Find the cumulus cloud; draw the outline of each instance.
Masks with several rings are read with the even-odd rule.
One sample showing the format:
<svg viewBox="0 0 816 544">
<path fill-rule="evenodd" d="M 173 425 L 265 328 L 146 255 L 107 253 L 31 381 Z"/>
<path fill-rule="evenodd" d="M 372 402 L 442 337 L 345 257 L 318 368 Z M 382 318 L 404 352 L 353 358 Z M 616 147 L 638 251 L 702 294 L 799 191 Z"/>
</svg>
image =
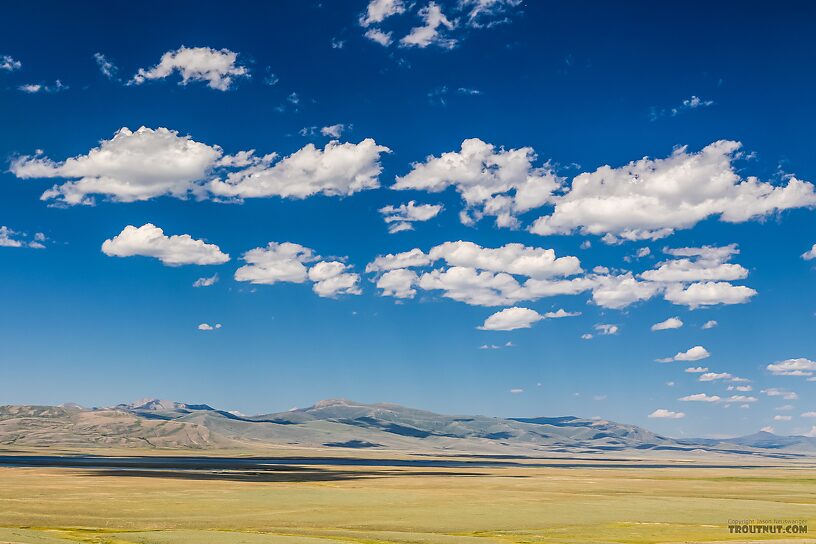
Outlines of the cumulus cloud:
<svg viewBox="0 0 816 544">
<path fill-rule="evenodd" d="M 548 312 L 541 314 L 534 310 L 521 307 L 510 307 L 493 314 L 487 318 L 482 326 L 478 327 L 481 330 L 492 330 L 509 331 L 524 328 L 529 328 L 535 323 L 541 320 L 548 319 L 555 319 L 580 315 L 580 313 L 570 313 L 562 309 L 552 312 Z"/>
<path fill-rule="evenodd" d="M 317 263 L 308 270 L 308 278 L 313 282 L 313 291 L 321 297 L 335 298 L 341 294 L 360 294 L 359 281 L 360 278 L 358 274 L 349 272 L 350 268 L 348 265 L 339 261 L 322 261 Z"/>
<path fill-rule="evenodd" d="M 162 229 L 150 223 L 137 227 L 128 224 L 116 237 L 103 241 L 101 249 L 105 255 L 119 257 L 142 256 L 157 258 L 165 265 L 174 266 L 190 264 L 205 265 L 222 264 L 230 260 L 229 255 L 221 251 L 217 245 L 205 243 L 203 240 L 193 239 L 189 234 L 166 236 Z"/>
<path fill-rule="evenodd" d="M 757 290 L 744 286 L 736 286 L 726 282 L 698 282 L 685 287 L 678 285 L 673 285 L 668 287 L 665 294 L 665 299 L 675 304 L 688 306 L 694 308 L 702 306 L 722 304 L 741 304 L 746 303 L 757 294 Z"/>
<path fill-rule="evenodd" d="M 94 203 L 93 194 L 103 195 L 118 201 L 129 202 L 149 199 L 164 195 L 184 198 L 190 194 L 201 194 L 201 189 L 197 182 L 206 176 L 216 165 L 223 153 L 219 147 L 196 142 L 190 136 L 179 136 L 178 132 L 163 128 L 153 129 L 142 127 L 134 132 L 125 127 L 117 131 L 111 140 L 103 140 L 98 147 L 84 154 L 59 162 L 40 156 L 22 156 L 12 161 L 10 171 L 21 179 L 44 178 L 58 178 L 77 179 L 53 187 L 41 195 L 43 200 L 58 200 L 69 205 Z"/>
<path fill-rule="evenodd" d="M 405 7 L 402 0 L 371 0 L 368 4 L 365 13 L 361 15 L 359 21 L 361 26 L 365 27 L 382 22 L 387 18 L 392 16 L 401 14 L 405 12 Z"/>
<path fill-rule="evenodd" d="M 816 362 L 810 360 L 805 358 L 796 358 L 781 361 L 767 365 L 766 369 L 774 375 L 787 376 L 803 376 L 807 377 L 812 376 L 816 373 Z"/>
<path fill-rule="evenodd" d="M 715 320 L 711 320 L 707 321 L 703 324 L 702 329 L 706 329 L 705 330 L 714 328 L 718 326 L 718 322 Z"/>
<path fill-rule="evenodd" d="M 393 233 L 410 230 L 413 230 L 413 223 L 427 221 L 437 216 L 443 209 L 443 205 L 423 204 L 417 204 L 413 199 L 406 204 L 402 204 L 398 206 L 389 205 L 379 209 L 388 227 L 389 233 Z"/>
<path fill-rule="evenodd" d="M 197 279 L 193 282 L 192 286 L 197 288 L 200 287 L 206 287 L 214 285 L 219 279 L 218 273 L 212 276 L 206 277 L 201 277 Z"/>
<path fill-rule="evenodd" d="M 813 260 L 816 256 L 816 244 L 814 244 L 811 248 L 811 249 L 802 254 L 801 257 L 805 260 Z"/>
<path fill-rule="evenodd" d="M 561 294 L 574 294 L 591 288 L 592 282 L 583 278 L 564 279 L 581 271 L 579 259 L 572 257 L 557 257 L 553 250 L 526 246 L 513 243 L 496 248 L 485 248 L 471 242 L 459 241 L 443 243 L 432 248 L 427 254 L 418 248 L 403 253 L 379 256 L 366 267 L 367 272 L 381 273 L 391 270 L 429 266 L 438 261 L 444 261 L 446 266 L 416 274 L 415 284 L 423 290 L 432 291 L 437 290 L 442 291 L 442 296 L 474 305 L 495 306 L 509 306 L 521 301 L 530 300 Z M 516 279 L 516 275 L 526 278 L 521 282 Z M 402 289 L 401 293 L 408 294 L 411 290 Z M 410 277 L 403 274 L 403 280 Z"/>
<path fill-rule="evenodd" d="M 210 191 L 217 196 L 243 199 L 275 196 L 301 199 L 317 194 L 329 196 L 344 196 L 379 187 L 378 177 L 382 170 L 379 160 L 381 154 L 391 152 L 388 148 L 377 144 L 373 139 L 367 138 L 357 144 L 331 141 L 321 150 L 310 143 L 291 155 L 273 163 L 275 155 L 269 155 L 244 169 L 228 173 L 224 179 L 213 180 L 209 185 Z"/>
<path fill-rule="evenodd" d="M 321 297 L 334 298 L 342 294 L 360 294 L 358 274 L 350 272 L 350 267 L 341 261 L 333 260 L 323 260 L 310 248 L 291 242 L 270 242 L 264 247 L 255 248 L 246 252 L 242 258 L 247 264 L 235 271 L 234 280 L 269 285 L 281 282 L 300 283 L 311 281 L 313 291 Z"/>
<path fill-rule="evenodd" d="M 94 204 L 94 195 L 101 195 L 120 202 L 142 201 L 166 195 L 178 198 L 194 197 L 201 199 L 211 196 L 234 199 L 276 196 L 287 198 L 305 198 L 315 194 L 334 195 L 349 195 L 359 191 L 378 187 L 381 168 L 378 155 L 389 150 L 368 138 L 357 144 L 331 141 L 321 150 L 310 144 L 278 161 L 275 153 L 257 157 L 253 151 L 242 151 L 227 156 L 219 146 L 201 143 L 166 128 L 153 129 L 142 126 L 135 132 L 123 127 L 109 140 L 104 140 L 88 153 L 58 162 L 39 155 L 18 157 L 11 162 L 10 171 L 21 179 L 60 178 L 71 180 L 54 186 L 42 195 L 42 200 L 55 200 L 65 205 Z M 225 172 L 224 180 L 216 175 Z"/>
<path fill-rule="evenodd" d="M 220 329 L 223 326 L 219 323 L 217 323 L 213 325 L 211 325 L 207 323 L 202 323 L 197 326 L 198 330 L 203 331 L 211 331 Z"/>
<path fill-rule="evenodd" d="M 660 239 L 679 229 L 687 229 L 710 217 L 717 217 L 723 222 L 740 223 L 785 210 L 816 205 L 816 193 L 812 184 L 791 176 L 784 185 L 773 185 L 753 177 L 741 178 L 733 163 L 742 156 L 740 142 L 721 140 L 707 146 L 698 152 L 689 152 L 686 147 L 678 147 L 668 158 L 658 159 L 645 158 L 617 168 L 606 166 L 576 176 L 562 195 L 555 197 L 553 212 L 535 221 L 530 230 L 540 235 L 567 234 L 577 230 L 582 233 L 603 236 L 605 241 Z"/>
<path fill-rule="evenodd" d="M 2 55 L 0 58 L 0 70 L 3 70 L 11 72 L 19 69 L 22 67 L 22 63 L 9 55 Z"/>
<path fill-rule="evenodd" d="M 704 393 L 694 394 L 685 396 L 678 399 L 679 401 L 688 402 L 702 402 L 715 403 L 721 401 L 721 397 L 716 395 L 710 396 Z"/>
<path fill-rule="evenodd" d="M 467 207 L 460 216 L 464 224 L 471 224 L 485 215 L 495 217 L 498 226 L 513 227 L 518 225 L 517 215 L 541 206 L 550 200 L 552 193 L 559 185 L 559 180 L 548 164 L 541 167 L 533 167 L 537 157 L 531 147 L 507 150 L 496 147 L 477 138 L 464 140 L 460 150 L 443 153 L 438 157 L 430 156 L 423 162 L 413 164 L 410 173 L 397 178 L 392 188 L 398 190 L 422 190 L 434 193 L 453 187 L 459 192 Z"/>
<path fill-rule="evenodd" d="M 655 282 L 680 283 L 723 281 L 732 281 L 747 278 L 748 270 L 738 264 L 726 262 L 734 255 L 740 253 L 735 244 L 721 247 L 705 246 L 699 248 L 687 247 L 663 250 L 668 254 L 677 258 L 658 263 L 656 268 L 643 272 L 640 276 L 644 279 Z"/>
<path fill-rule="evenodd" d="M 710 370 L 706 367 L 690 367 L 685 369 L 686 374 L 687 373 L 705 373 L 709 371 Z"/>
<path fill-rule="evenodd" d="M 722 380 L 731 380 L 735 377 L 729 373 L 724 373 L 706 372 L 699 376 L 698 380 L 702 382 Z"/>
<path fill-rule="evenodd" d="M 657 418 L 676 419 L 680 419 L 685 417 L 685 413 L 681 412 L 676 412 L 665 409 L 657 409 L 647 416 L 650 418 Z"/>
<path fill-rule="evenodd" d="M 424 48 L 430 45 L 435 45 L 447 49 L 451 49 L 456 46 L 457 40 L 451 37 L 445 35 L 445 32 L 455 29 L 455 23 L 448 19 L 443 13 L 439 5 L 432 1 L 418 11 L 418 15 L 423 21 L 423 25 L 412 28 L 410 32 L 400 40 L 400 44 L 404 47 L 415 47 Z"/>
<path fill-rule="evenodd" d="M 671 317 L 661 322 L 655 324 L 651 326 L 651 331 L 657 331 L 675 329 L 681 328 L 684 324 L 682 320 L 675 316 L 676 317 Z"/>
<path fill-rule="evenodd" d="M 390 270 L 382 274 L 376 281 L 376 287 L 381 290 L 381 295 L 402 299 L 413 298 L 417 292 L 415 288 L 418 282 L 418 276 L 414 271 L 403 268 Z"/>
<path fill-rule="evenodd" d="M 683 352 L 679 352 L 673 357 L 658 359 L 659 362 L 684 361 L 690 362 L 704 359 L 709 357 L 710 353 L 702 346 L 697 345 Z"/>
<path fill-rule="evenodd" d="M 176 72 L 182 77 L 180 84 L 186 85 L 191 81 L 197 81 L 206 82 L 209 87 L 216 90 L 225 91 L 229 89 L 237 77 L 249 77 L 249 70 L 244 66 L 237 64 L 237 53 L 226 49 L 217 50 L 209 47 L 195 47 L 189 48 L 182 46 L 178 49 L 164 53 L 157 65 L 147 69 L 140 68 L 130 83 L 137 85 L 141 84 L 148 80 L 164 79 Z"/>
</svg>

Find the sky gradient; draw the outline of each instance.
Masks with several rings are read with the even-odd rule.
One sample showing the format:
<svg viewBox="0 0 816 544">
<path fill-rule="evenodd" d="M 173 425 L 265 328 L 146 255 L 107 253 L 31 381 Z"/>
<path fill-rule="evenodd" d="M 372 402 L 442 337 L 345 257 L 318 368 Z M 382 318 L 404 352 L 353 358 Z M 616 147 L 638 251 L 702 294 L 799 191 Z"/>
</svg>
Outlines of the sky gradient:
<svg viewBox="0 0 816 544">
<path fill-rule="evenodd" d="M 53 2 L 4 5 L 5 30 L 0 40 L 0 184 L 0 403 L 109 405 L 150 396 L 255 413 L 278 411 L 332 397 L 392 402 L 443 412 L 504 416 L 575 415 L 634 423 L 673 436 L 734 436 L 770 427 L 782 435 L 816 431 L 814 312 L 815 169 L 813 7 L 799 2 L 760 4 L 456 1 L 446 2 L 282 2 L 273 4 L 196 2 L 119 4 L 106 9 Z M 384 265 L 377 257 L 416 250 L 411 266 Z M 651 330 L 674 316 L 683 326 Z"/>
</svg>

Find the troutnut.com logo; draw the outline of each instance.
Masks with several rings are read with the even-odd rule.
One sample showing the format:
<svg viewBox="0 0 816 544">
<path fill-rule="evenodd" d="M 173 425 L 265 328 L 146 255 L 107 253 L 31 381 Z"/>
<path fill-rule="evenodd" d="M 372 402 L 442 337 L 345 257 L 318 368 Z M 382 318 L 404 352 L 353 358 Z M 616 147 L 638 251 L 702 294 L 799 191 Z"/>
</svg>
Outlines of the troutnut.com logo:
<svg viewBox="0 0 816 544">
<path fill-rule="evenodd" d="M 808 533 L 807 520 L 801 519 L 733 519 L 728 521 L 729 532 L 735 534 L 803 534 Z"/>
</svg>

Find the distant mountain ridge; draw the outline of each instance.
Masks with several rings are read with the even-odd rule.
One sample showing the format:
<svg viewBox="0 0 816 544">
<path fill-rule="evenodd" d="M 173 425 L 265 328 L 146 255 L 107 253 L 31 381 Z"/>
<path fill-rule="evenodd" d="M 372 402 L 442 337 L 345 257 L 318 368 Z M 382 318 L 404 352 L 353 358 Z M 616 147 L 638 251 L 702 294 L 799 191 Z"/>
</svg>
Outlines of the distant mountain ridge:
<svg viewBox="0 0 816 544">
<path fill-rule="evenodd" d="M 453 451 L 483 453 L 597 453 L 627 451 L 664 451 L 691 452 L 701 450 L 724 453 L 762 454 L 816 452 L 816 439 L 805 437 L 781 437 L 765 432 L 725 441 L 704 439 L 671 439 L 636 426 L 604 420 L 573 417 L 500 418 L 475 415 L 460 416 L 444 415 L 394 404 L 365 404 L 343 399 L 325 400 L 303 409 L 251 416 L 216 409 L 206 404 L 191 404 L 150 398 L 106 408 L 86 408 L 72 404 L 60 406 L 0 406 L 0 446 L 58 447 L 69 448 L 114 446 L 183 449 L 232 449 L 255 450 L 280 446 L 329 448 L 384 449 L 411 452 Z"/>
</svg>

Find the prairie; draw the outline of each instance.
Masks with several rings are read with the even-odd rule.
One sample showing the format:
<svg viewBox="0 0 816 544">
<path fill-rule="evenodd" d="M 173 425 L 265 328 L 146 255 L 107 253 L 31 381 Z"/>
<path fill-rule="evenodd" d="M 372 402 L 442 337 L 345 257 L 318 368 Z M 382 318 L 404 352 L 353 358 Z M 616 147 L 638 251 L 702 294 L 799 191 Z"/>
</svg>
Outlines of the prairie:
<svg viewBox="0 0 816 544">
<path fill-rule="evenodd" d="M 169 544 L 488 543 L 614 542 L 621 543 L 695 542 L 750 542 L 743 536 L 728 533 L 728 519 L 771 518 L 809 520 L 812 536 L 753 535 L 757 541 L 810 542 L 816 529 L 816 473 L 809 462 L 765 461 L 765 466 L 723 466 L 722 459 L 712 458 L 717 466 L 706 468 L 701 460 L 653 463 L 647 459 L 623 464 L 558 462 L 544 466 L 530 459 L 484 463 L 468 458 L 466 466 L 414 466 L 323 463 L 217 468 L 132 467 L 0 467 L 0 542 L 35 544 Z"/>
</svg>

